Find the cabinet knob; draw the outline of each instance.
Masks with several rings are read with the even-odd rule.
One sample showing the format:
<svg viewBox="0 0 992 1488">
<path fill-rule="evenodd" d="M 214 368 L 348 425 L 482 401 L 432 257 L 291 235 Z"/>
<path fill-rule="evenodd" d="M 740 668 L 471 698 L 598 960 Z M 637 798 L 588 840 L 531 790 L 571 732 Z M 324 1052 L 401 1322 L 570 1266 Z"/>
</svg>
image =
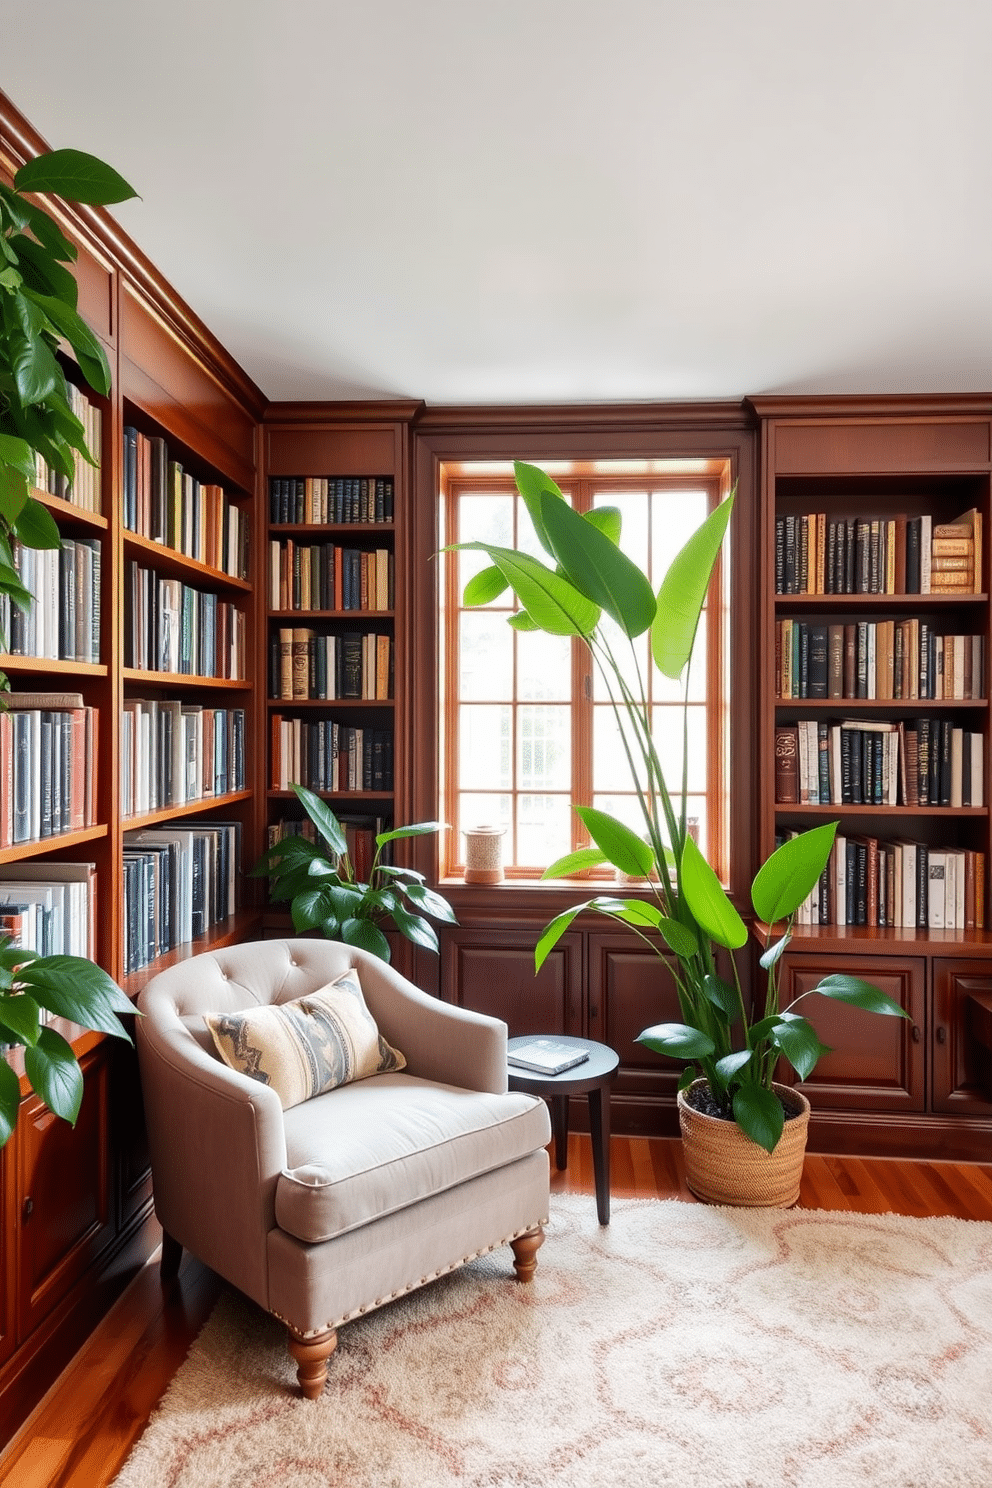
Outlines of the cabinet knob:
<svg viewBox="0 0 992 1488">
<path fill-rule="evenodd" d="M 935 1033 L 937 1043 L 941 1045 L 945 1044 L 947 1039 L 947 1032 L 945 1027 L 941 1026 L 937 1026 Z"/>
<path fill-rule="evenodd" d="M 914 1024 L 912 1027 L 912 1041 L 917 1044 L 921 1042 L 922 1034 L 919 1026 Z"/>
<path fill-rule="evenodd" d="M 27 1223 L 31 1217 L 34 1207 L 33 1199 L 28 1195 L 24 1200 L 22 1207 L 22 1222 Z"/>
</svg>

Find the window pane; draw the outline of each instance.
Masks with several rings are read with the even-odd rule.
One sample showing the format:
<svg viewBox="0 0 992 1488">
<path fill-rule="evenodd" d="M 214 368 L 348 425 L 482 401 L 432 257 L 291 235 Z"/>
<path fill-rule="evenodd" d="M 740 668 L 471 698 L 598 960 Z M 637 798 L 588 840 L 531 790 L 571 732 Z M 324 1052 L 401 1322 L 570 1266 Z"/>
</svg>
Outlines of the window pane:
<svg viewBox="0 0 992 1488">
<path fill-rule="evenodd" d="M 523 794 L 518 799 L 517 862 L 524 866 L 545 866 L 571 850 L 571 806 L 567 796 Z"/>
<path fill-rule="evenodd" d="M 619 728 L 613 710 L 606 706 L 597 706 L 594 710 L 593 773 L 593 787 L 596 792 L 609 791 L 626 792 L 633 789 L 633 779 Z M 646 780 L 646 772 L 636 753 L 634 757 L 638 764 L 637 777 L 642 783 Z"/>
<path fill-rule="evenodd" d="M 452 845 L 452 855 L 458 862 L 463 862 L 465 857 L 464 831 L 485 825 L 512 827 L 511 812 L 511 797 L 507 795 L 465 792 L 460 795 L 458 805 L 458 842 Z M 504 838 L 504 848 L 509 840 Z"/>
<path fill-rule="evenodd" d="M 487 700 L 513 700 L 513 632 L 507 622 L 506 613 L 483 610 L 462 611 L 459 616 L 459 676 L 460 696 L 466 701 Z"/>
<path fill-rule="evenodd" d="M 621 675 L 636 696 L 649 695 L 648 667 L 658 676 L 657 669 L 651 659 L 649 638 L 647 633 L 630 641 L 618 625 L 609 617 L 604 615 L 601 621 L 601 628 L 608 641 L 611 653 L 618 666 Z M 593 665 L 593 695 L 595 702 L 609 702 L 610 694 L 599 668 Z M 611 673 L 610 687 L 615 695 L 620 694 L 617 684 Z"/>
<path fill-rule="evenodd" d="M 622 519 L 620 549 L 640 567 L 644 567 L 648 550 L 648 498 L 646 492 L 603 492 L 595 495 L 593 504 L 597 507 L 616 507 L 621 513 Z"/>
<path fill-rule="evenodd" d="M 512 709 L 508 706 L 469 705 L 461 708 L 459 716 L 459 783 L 464 788 L 491 791 L 512 789 Z"/>
<path fill-rule="evenodd" d="M 696 490 L 677 491 L 663 490 L 652 494 L 652 571 L 654 587 L 656 591 L 673 559 L 688 539 L 707 517 L 709 506 L 706 491 Z"/>
<path fill-rule="evenodd" d="M 666 783 L 673 794 L 682 788 L 683 724 L 682 709 L 676 708 L 655 708 L 653 729 L 655 744 Z M 705 710 L 701 707 L 691 707 L 688 711 L 688 791 L 704 790 L 706 783 L 706 723 Z"/>
<path fill-rule="evenodd" d="M 571 783 L 571 725 L 570 710 L 566 707 L 521 706 L 518 711 L 518 775 L 517 788 L 524 791 L 547 790 L 569 790 Z"/>
<path fill-rule="evenodd" d="M 571 640 L 567 637 L 552 636 L 537 632 L 519 632 L 517 638 L 518 697 L 522 702 L 542 701 L 569 702 L 571 695 Z M 506 625 L 507 634 L 513 634 Z"/>
<path fill-rule="evenodd" d="M 513 545 L 513 512 L 514 498 L 509 494 L 473 495 L 460 495 L 458 502 L 458 529 L 460 541 L 476 541 L 508 547 Z M 458 591 L 460 597 L 469 578 L 490 565 L 487 554 L 473 551 L 457 553 L 458 567 Z M 500 601 L 505 604 L 513 599 L 511 594 Z"/>
</svg>

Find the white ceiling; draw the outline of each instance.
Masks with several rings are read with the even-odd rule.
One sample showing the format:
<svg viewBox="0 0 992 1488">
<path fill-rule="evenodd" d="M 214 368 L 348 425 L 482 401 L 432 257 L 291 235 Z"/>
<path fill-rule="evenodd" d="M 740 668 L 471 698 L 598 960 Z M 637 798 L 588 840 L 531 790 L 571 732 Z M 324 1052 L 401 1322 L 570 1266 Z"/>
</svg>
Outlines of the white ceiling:
<svg viewBox="0 0 992 1488">
<path fill-rule="evenodd" d="M 123 226 L 270 398 L 409 397 L 449 403 L 721 398 L 772 392 L 984 391 L 992 387 L 992 0 L 472 0 L 169 0 L 1 0 L 0 86 L 52 146 L 73 145 L 109 158 L 143 196 L 115 210 Z"/>
</svg>

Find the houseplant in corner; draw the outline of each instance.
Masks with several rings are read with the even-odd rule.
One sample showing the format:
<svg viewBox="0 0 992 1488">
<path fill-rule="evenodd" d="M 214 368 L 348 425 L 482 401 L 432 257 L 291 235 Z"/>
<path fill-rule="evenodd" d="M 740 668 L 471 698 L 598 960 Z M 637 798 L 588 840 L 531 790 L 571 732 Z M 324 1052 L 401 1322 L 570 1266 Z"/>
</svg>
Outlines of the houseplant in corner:
<svg viewBox="0 0 992 1488">
<path fill-rule="evenodd" d="M 438 938 L 427 917 L 456 924 L 452 908 L 442 896 L 427 887 L 422 873 L 383 862 L 383 850 L 394 841 L 433 833 L 441 829 L 438 822 L 419 823 L 379 833 L 367 883 L 358 881 L 349 856 L 346 835 L 336 816 L 319 796 L 297 783 L 291 786 L 329 852 L 303 835 L 290 834 L 270 846 L 252 871 L 254 876 L 267 876 L 271 881 L 270 895 L 277 901 L 290 900 L 294 929 L 299 933 L 316 929 L 328 938 L 359 947 L 388 962 L 391 950 L 381 924 L 388 919 L 410 941 L 437 953 Z"/>
<path fill-rule="evenodd" d="M 577 514 L 545 472 L 519 461 L 515 467 L 517 485 L 549 564 L 524 551 L 475 542 L 458 546 L 486 553 L 491 562 L 466 585 L 465 604 L 486 604 L 510 588 L 521 606 L 508 622 L 516 628 L 577 637 L 586 645 L 607 689 L 643 819 L 643 836 L 602 810 L 576 806 L 593 845 L 565 855 L 547 869 L 544 878 L 559 878 L 608 863 L 628 876 L 646 880 L 645 896 L 596 895 L 556 916 L 541 934 L 536 951 L 537 969 L 579 913 L 591 910 L 624 924 L 666 963 L 675 985 L 683 1022 L 655 1025 L 639 1035 L 645 1047 L 686 1062 L 678 1096 L 689 1185 L 702 1196 L 729 1203 L 789 1204 L 798 1197 L 809 1103 L 772 1077 L 781 1058 L 806 1080 L 825 1049 L 811 1024 L 794 1005 L 781 1008 L 779 973 L 797 910 L 815 886 L 829 858 L 837 823 L 815 828 L 782 843 L 761 867 L 752 885 L 752 905 L 763 932 L 764 995 L 747 1007 L 735 957 L 750 935 L 743 919 L 689 832 L 686 815 L 688 738 L 687 705 L 682 708 L 682 779 L 672 788 L 664 777 L 652 730 L 646 689 L 633 642 L 649 631 L 653 663 L 673 681 L 686 677 L 706 592 L 733 511 L 733 493 L 710 514 L 675 557 L 655 596 L 646 574 L 620 550 L 620 512 L 607 507 Z M 857 978 L 831 974 L 812 990 L 862 1010 L 906 1017 L 907 1013 L 877 988 Z M 709 1119 L 737 1150 L 721 1164 L 732 1178 L 729 1190 L 698 1167 L 695 1133 Z M 782 1137 L 797 1102 L 805 1103 L 800 1143 Z M 792 1172 L 783 1179 L 777 1172 L 783 1150 L 796 1146 Z M 718 955 L 730 966 L 730 981 L 720 974 Z M 770 1196 L 759 1192 L 759 1183 L 771 1177 Z M 746 1167 L 749 1187 L 743 1192 L 738 1178 Z"/>
<path fill-rule="evenodd" d="M 29 608 L 33 596 L 23 587 L 14 561 L 13 540 L 34 548 L 59 548 L 60 535 L 49 511 L 31 495 L 38 455 L 70 481 L 74 475 L 74 454 L 89 461 L 83 426 L 70 409 L 66 377 L 57 357 L 63 343 L 67 343 L 85 379 L 102 396 L 110 395 L 110 370 L 100 342 L 77 313 L 77 283 L 68 267 L 78 255 L 55 221 L 29 197 L 36 193 L 53 193 L 70 202 L 108 205 L 137 195 L 113 169 L 91 155 L 62 149 L 29 161 L 16 173 L 12 187 L 0 182 L 0 592 L 21 608 Z M 3 939 L 0 943 L 0 1044 L 23 1046 L 26 1076 L 33 1089 L 55 1113 L 74 1124 L 83 1093 L 82 1075 L 70 1044 L 43 1019 L 43 1011 L 116 1037 L 129 1038 L 116 1014 L 134 1011 L 130 1002 L 105 971 L 86 959 L 69 956 L 38 956 Z M 0 1147 L 11 1137 L 21 1100 L 18 1076 L 7 1059 L 0 1054 Z"/>
</svg>

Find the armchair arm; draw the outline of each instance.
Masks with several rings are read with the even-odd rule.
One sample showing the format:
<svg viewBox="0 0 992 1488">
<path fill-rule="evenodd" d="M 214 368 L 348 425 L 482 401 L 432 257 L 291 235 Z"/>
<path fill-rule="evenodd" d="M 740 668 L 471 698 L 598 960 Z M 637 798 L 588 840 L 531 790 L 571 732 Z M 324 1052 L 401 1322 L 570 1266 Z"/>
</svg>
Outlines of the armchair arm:
<svg viewBox="0 0 992 1488">
<path fill-rule="evenodd" d="M 144 1017 L 137 1021 L 137 1042 L 150 1143 L 156 1212 L 167 1233 L 263 1306 L 268 1306 L 266 1236 L 274 1226 L 274 1197 L 277 1178 L 287 1162 L 282 1107 L 275 1091 L 231 1069 L 203 1048 L 178 1013 L 165 981 L 169 972 L 150 982 L 139 1000 Z"/>
<path fill-rule="evenodd" d="M 389 965 L 361 951 L 352 950 L 353 964 L 358 968 L 365 997 L 384 1037 L 406 1056 L 409 1074 L 469 1089 L 498 1094 L 507 1092 L 506 1024 L 500 1020 L 445 1003 L 417 988 Z"/>
</svg>

